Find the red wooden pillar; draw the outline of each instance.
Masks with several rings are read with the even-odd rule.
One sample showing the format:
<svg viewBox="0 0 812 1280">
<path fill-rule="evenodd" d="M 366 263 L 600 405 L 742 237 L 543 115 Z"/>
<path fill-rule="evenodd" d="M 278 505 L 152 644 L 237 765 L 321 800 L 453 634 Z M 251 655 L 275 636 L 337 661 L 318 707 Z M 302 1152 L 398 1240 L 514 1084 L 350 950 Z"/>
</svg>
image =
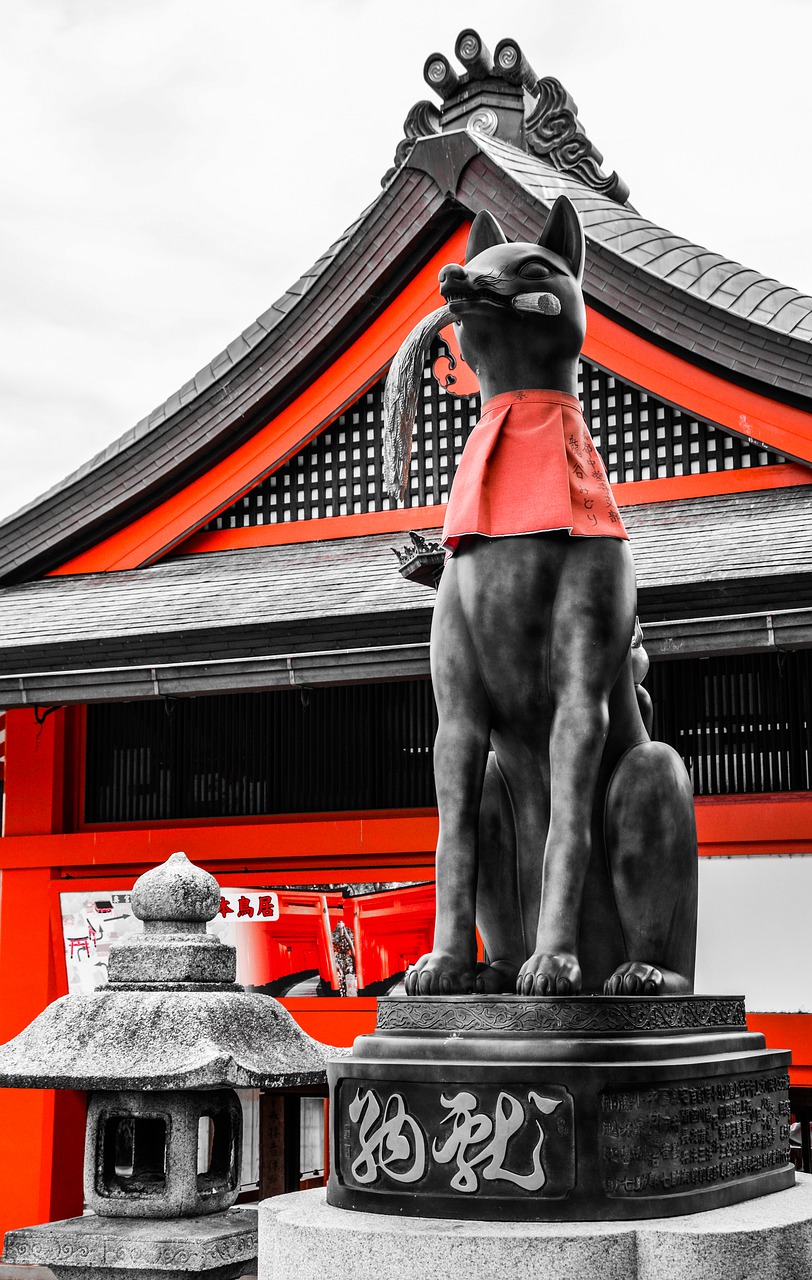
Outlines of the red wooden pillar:
<svg viewBox="0 0 812 1280">
<path fill-rule="evenodd" d="M 9 1229 L 81 1213 L 84 1130 L 84 1095 L 67 1092 L 0 1089 L 0 1235 Z M 58 993 L 48 896 L 53 872 L 45 855 L 38 866 L 0 870 L 0 1043 L 17 1035 Z M 66 711 L 54 711 L 39 725 L 33 709 L 9 711 L 6 718 L 5 805 L 4 838 L 0 843 L 0 861 L 16 835 L 50 835 L 64 829 Z"/>
</svg>

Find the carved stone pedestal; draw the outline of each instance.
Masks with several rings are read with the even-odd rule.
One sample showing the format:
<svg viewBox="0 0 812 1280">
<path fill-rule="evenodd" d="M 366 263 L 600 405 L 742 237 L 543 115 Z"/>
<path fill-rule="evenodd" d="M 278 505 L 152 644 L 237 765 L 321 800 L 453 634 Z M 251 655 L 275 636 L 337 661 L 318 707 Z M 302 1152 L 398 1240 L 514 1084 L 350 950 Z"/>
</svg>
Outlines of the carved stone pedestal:
<svg viewBox="0 0 812 1280">
<path fill-rule="evenodd" d="M 788 1052 L 766 1051 L 764 1037 L 747 1031 L 743 998 L 506 997 L 393 998 L 380 1000 L 376 1033 L 356 1040 L 352 1057 L 330 1064 L 332 1170 L 327 1195 L 329 1205 L 365 1212 L 484 1221 L 607 1221 L 669 1216 L 715 1209 L 793 1186 L 795 1175 L 789 1156 Z"/>
</svg>

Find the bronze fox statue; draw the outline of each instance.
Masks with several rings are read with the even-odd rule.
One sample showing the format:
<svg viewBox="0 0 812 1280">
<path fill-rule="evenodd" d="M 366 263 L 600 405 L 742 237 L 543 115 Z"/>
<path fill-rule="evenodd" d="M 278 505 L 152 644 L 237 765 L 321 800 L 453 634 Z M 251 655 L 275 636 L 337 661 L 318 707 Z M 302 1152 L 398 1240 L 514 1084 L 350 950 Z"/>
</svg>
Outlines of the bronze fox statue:
<svg viewBox="0 0 812 1280">
<path fill-rule="evenodd" d="M 495 218 L 480 212 L 472 226 L 464 266 L 448 265 L 440 274 L 444 321 L 454 318 L 463 357 L 477 374 L 484 415 L 469 440 L 452 489 L 444 535 L 450 554 L 438 590 L 431 634 L 431 670 L 439 720 L 434 756 L 440 825 L 436 864 L 437 915 L 433 950 L 409 969 L 405 989 L 414 996 L 514 991 L 521 995 L 684 994 L 693 990 L 696 923 L 697 853 L 692 793 L 686 770 L 676 751 L 648 736 L 644 692 L 637 687 L 647 664 L 644 651 L 631 649 L 637 608 L 633 557 L 576 401 L 578 362 L 587 322 L 581 286 L 585 249 L 581 223 L 572 202 L 560 196 L 537 243 L 508 243 Z M 524 460 L 515 430 L 512 456 L 504 453 L 512 413 L 519 428 L 537 410 L 554 424 L 544 438 L 555 476 L 533 470 L 539 453 Z M 587 453 L 601 501 L 577 482 Z M 481 454 L 475 497 L 466 455 Z M 601 506 L 614 523 L 599 533 L 593 510 Z M 477 965 L 477 927 L 484 946 L 486 961 Z M 569 495 L 552 493 L 553 481 L 570 485 Z M 559 510 L 573 510 L 584 493 L 581 514 L 562 517 Z M 579 428 L 557 427 L 558 411 Z M 530 502 L 535 514 L 510 522 Z M 540 435 L 531 421 L 527 441 L 542 439 Z M 448 528 L 453 508 L 461 527 Z"/>
</svg>

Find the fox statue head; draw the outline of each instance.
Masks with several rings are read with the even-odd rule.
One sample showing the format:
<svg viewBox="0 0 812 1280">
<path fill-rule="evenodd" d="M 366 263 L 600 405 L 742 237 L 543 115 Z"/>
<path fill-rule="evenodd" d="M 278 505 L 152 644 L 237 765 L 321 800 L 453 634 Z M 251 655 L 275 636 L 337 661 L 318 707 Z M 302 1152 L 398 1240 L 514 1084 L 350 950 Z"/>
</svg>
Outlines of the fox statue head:
<svg viewBox="0 0 812 1280">
<path fill-rule="evenodd" d="M 438 278 L 445 305 L 424 318 L 404 341 L 392 362 L 384 393 L 384 476 L 388 494 L 401 499 L 406 489 L 412 445 L 412 431 L 421 391 L 425 358 L 436 335 L 454 322 L 463 358 L 477 375 L 483 401 L 504 392 L 543 389 L 577 395 L 578 362 L 586 328 L 585 308 L 581 287 L 585 253 L 584 234 L 577 211 L 567 196 L 558 197 L 537 243 L 509 243 L 494 216 L 484 211 L 476 215 L 468 240 L 465 265 L 449 264 L 442 269 Z"/>
<path fill-rule="evenodd" d="M 537 243 L 509 243 L 495 218 L 488 211 L 477 214 L 468 239 L 465 265 L 449 264 L 440 271 L 440 290 L 457 325 L 457 335 L 464 359 L 476 372 L 484 399 L 507 391 L 527 389 L 552 389 L 577 394 L 577 364 L 585 333 L 585 309 L 581 287 L 585 254 L 584 235 L 577 212 L 567 196 L 557 198 Z"/>
</svg>

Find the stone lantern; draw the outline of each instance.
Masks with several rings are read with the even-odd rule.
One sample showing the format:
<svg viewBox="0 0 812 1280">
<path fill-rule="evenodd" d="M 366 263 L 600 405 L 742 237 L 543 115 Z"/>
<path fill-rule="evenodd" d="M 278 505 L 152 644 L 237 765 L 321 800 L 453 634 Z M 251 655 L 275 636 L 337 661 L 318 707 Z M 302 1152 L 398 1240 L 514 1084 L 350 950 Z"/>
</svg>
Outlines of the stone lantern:
<svg viewBox="0 0 812 1280">
<path fill-rule="evenodd" d="M 3 1261 L 49 1266 L 61 1280 L 111 1280 L 128 1275 L 153 1280 L 178 1272 L 225 1280 L 256 1270 L 257 1240 L 255 1211 L 232 1207 L 238 1195 L 242 1145 L 242 1112 L 235 1088 L 278 1089 L 318 1085 L 324 1082 L 327 1049 L 303 1033 L 284 1008 L 270 997 L 246 993 L 236 982 L 236 951 L 205 930 L 220 905 L 220 889 L 214 878 L 178 853 L 137 880 L 131 898 L 134 915 L 143 922 L 144 931 L 110 947 L 107 985 L 94 993 L 69 995 L 52 1003 L 19 1036 L 0 1048 L 0 1086 L 89 1090 L 83 1190 L 91 1215 L 7 1232 Z"/>
</svg>

